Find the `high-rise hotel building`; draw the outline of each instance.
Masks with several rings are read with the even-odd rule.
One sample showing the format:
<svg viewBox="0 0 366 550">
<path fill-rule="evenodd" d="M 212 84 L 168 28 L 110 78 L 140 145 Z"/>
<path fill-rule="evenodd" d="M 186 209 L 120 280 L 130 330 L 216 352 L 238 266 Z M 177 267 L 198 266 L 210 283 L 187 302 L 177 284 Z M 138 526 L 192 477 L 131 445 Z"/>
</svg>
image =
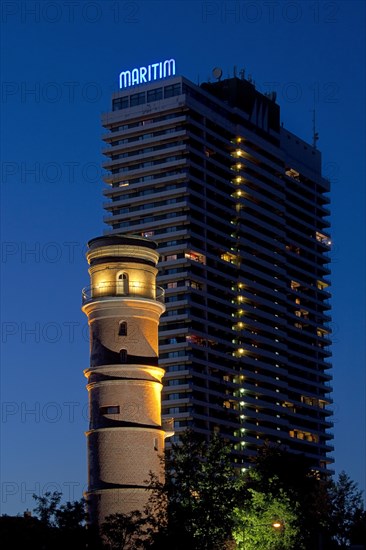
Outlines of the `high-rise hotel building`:
<svg viewBox="0 0 366 550">
<path fill-rule="evenodd" d="M 164 417 L 175 417 L 175 438 L 188 427 L 206 436 L 217 431 L 232 444 L 234 463 L 244 468 L 264 441 L 284 444 L 291 451 L 305 453 L 323 473 L 332 459 L 326 454 L 332 451 L 330 381 L 329 252 L 329 183 L 321 174 L 321 152 L 280 125 L 280 108 L 273 94 L 260 94 L 250 81 L 236 77 L 197 86 L 182 76 L 173 77 L 127 88 L 114 94 L 110 111 L 103 116 L 106 178 L 105 202 L 107 233 L 148 237 L 157 242 L 160 257 L 158 284 L 166 290 L 166 312 L 161 318 L 159 330 L 159 365 L 165 369 L 162 411 Z"/>
</svg>

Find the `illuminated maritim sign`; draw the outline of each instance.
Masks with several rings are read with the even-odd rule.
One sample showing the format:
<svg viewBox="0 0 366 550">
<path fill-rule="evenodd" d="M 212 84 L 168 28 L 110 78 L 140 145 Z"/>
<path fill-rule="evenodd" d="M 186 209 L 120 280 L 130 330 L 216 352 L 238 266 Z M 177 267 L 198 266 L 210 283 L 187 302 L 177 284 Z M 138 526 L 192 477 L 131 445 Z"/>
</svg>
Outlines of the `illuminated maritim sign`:
<svg viewBox="0 0 366 550">
<path fill-rule="evenodd" d="M 148 65 L 144 67 L 135 68 L 131 70 L 122 71 L 119 75 L 119 86 L 121 90 L 132 86 L 143 84 L 162 79 L 175 75 L 175 59 L 171 59 Z"/>
</svg>

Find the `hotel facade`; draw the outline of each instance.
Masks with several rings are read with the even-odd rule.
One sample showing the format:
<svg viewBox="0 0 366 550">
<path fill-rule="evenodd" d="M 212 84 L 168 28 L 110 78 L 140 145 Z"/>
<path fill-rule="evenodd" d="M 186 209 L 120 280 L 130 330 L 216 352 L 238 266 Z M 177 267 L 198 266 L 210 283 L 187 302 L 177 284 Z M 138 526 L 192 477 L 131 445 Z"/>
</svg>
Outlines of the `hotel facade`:
<svg viewBox="0 0 366 550">
<path fill-rule="evenodd" d="M 234 463 L 240 468 L 246 468 L 264 441 L 281 444 L 294 452 L 305 453 L 320 472 L 325 473 L 332 462 L 331 403 L 329 287 L 329 181 L 322 176 L 320 151 L 280 125 L 280 109 L 274 94 L 261 94 L 248 79 L 234 77 L 198 86 L 181 76 L 172 77 L 123 89 L 113 95 L 110 113 L 103 114 L 105 169 L 106 235 L 138 236 L 156 241 L 160 257 L 157 283 L 165 290 L 165 312 L 159 321 L 159 366 L 165 370 L 162 403 L 163 418 L 174 418 L 174 440 L 187 428 L 206 436 L 218 431 L 232 446 Z"/>
</svg>

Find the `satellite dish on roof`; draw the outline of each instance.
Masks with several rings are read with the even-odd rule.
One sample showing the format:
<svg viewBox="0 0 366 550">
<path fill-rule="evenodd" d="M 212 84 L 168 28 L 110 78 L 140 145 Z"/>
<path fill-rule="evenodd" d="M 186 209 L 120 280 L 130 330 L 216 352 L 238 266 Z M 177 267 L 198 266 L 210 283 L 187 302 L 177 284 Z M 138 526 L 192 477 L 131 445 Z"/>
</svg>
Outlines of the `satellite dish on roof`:
<svg viewBox="0 0 366 550">
<path fill-rule="evenodd" d="M 214 78 L 217 78 L 215 79 L 220 80 L 222 76 L 222 69 L 218 67 L 215 67 L 212 72 Z"/>
</svg>

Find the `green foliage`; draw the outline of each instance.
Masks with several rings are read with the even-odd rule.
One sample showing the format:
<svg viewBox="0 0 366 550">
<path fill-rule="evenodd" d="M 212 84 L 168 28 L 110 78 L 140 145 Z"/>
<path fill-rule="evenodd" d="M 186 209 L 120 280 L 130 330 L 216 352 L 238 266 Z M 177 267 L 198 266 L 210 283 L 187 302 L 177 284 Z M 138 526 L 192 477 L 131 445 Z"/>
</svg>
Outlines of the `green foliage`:
<svg viewBox="0 0 366 550">
<path fill-rule="evenodd" d="M 84 498 L 80 500 L 72 502 L 68 502 L 62 505 L 55 511 L 55 515 L 56 525 L 59 529 L 66 530 L 76 530 L 84 527 L 87 517 Z"/>
<path fill-rule="evenodd" d="M 142 527 L 144 523 L 142 513 L 138 511 L 133 511 L 128 514 L 118 513 L 112 514 L 106 517 L 105 521 L 101 527 L 101 533 L 105 540 L 108 542 L 110 550 L 122 550 L 126 549 L 131 550 L 142 548 L 142 541 L 143 531 Z"/>
<path fill-rule="evenodd" d="M 357 484 L 349 478 L 349 477 L 344 471 L 339 474 L 337 481 L 331 483 L 329 490 L 330 506 L 331 510 L 330 517 L 330 530 L 333 540 L 335 540 L 339 548 L 347 548 L 358 529 L 358 533 L 362 533 L 362 529 L 366 532 L 365 524 L 363 525 L 366 520 L 363 508 L 362 496 L 362 492 L 357 489 Z"/>
<path fill-rule="evenodd" d="M 326 534 L 330 507 L 328 495 L 328 482 L 320 479 L 312 467 L 312 463 L 305 455 L 290 453 L 282 447 L 266 444 L 259 451 L 254 461 L 253 467 L 248 470 L 244 486 L 277 498 L 285 494 L 290 501 L 297 514 L 297 523 L 301 533 L 298 543 L 311 550 L 317 548 L 319 537 Z"/>
<path fill-rule="evenodd" d="M 351 543 L 357 545 L 363 545 L 366 549 L 366 510 L 360 509 L 355 512 L 353 523 L 350 528 L 350 534 L 349 532 Z"/>
<path fill-rule="evenodd" d="M 313 464 L 305 455 L 290 453 L 281 445 L 275 445 L 265 444 L 259 450 L 257 455 L 254 460 L 253 468 L 249 470 L 249 475 L 248 484 L 250 485 L 252 479 L 256 489 L 266 492 L 270 491 L 274 494 L 284 490 L 289 496 L 293 496 L 295 500 L 305 501 L 308 496 L 312 495 L 313 491 L 318 489 L 318 478 L 314 476 L 312 468 Z"/>
<path fill-rule="evenodd" d="M 182 436 L 181 444 L 174 444 L 165 457 L 167 474 L 165 484 L 152 486 L 153 491 L 152 502 L 155 503 L 160 500 L 166 501 L 164 529 L 160 529 L 159 535 L 154 537 L 155 547 L 174 549 L 187 548 L 201 550 L 208 549 L 213 550 L 218 549 L 222 550 L 226 541 L 230 538 L 234 521 L 232 511 L 236 502 L 237 486 L 237 480 L 229 459 L 230 447 L 216 434 L 209 442 L 201 440 L 189 432 L 185 432 Z"/>
<path fill-rule="evenodd" d="M 166 467 L 165 483 L 151 473 L 149 486 L 150 496 L 144 513 L 137 511 L 128 514 L 114 514 L 106 518 L 101 530 L 106 546 L 102 544 L 98 531 L 86 526 L 86 512 L 84 500 L 61 504 L 61 492 L 46 493 L 42 496 L 34 495 L 36 517 L 0 517 L 2 542 L 5 548 L 28 548 L 32 550 L 63 550 L 67 548 L 97 550 L 135 550 L 145 548 L 163 550 L 277 550 L 343 550 L 354 544 L 366 545 L 366 514 L 357 485 L 342 471 L 337 481 L 321 480 L 314 473 L 308 460 L 302 456 L 289 453 L 281 447 L 264 446 L 245 475 L 239 477 L 230 462 L 230 447 L 216 434 L 210 441 L 205 441 L 186 431 L 182 436 L 180 444 L 174 444 L 162 459 Z M 275 520 L 282 524 L 279 530 L 273 526 Z"/>
<path fill-rule="evenodd" d="M 41 522 L 45 525 L 49 527 L 56 525 L 56 520 L 55 516 L 57 508 L 62 496 L 62 493 L 56 491 L 52 493 L 47 491 L 43 496 L 38 496 L 35 494 L 33 494 L 33 499 L 38 503 L 34 510 L 34 511 L 39 518 Z"/>
<path fill-rule="evenodd" d="M 84 550 L 87 546 L 88 550 L 100 550 L 101 547 L 98 534 L 86 526 L 86 513 L 84 500 L 70 502 L 60 505 L 62 494 L 58 492 L 48 492 L 41 496 L 33 495 L 36 505 L 34 509 L 35 516 L 26 513 L 24 517 L 0 517 L 1 539 L 4 548 L 26 548 L 30 550 L 63 550 L 68 547 L 74 550 Z"/>
<path fill-rule="evenodd" d="M 150 495 L 144 511 L 144 522 L 145 544 L 146 548 L 152 546 L 161 549 L 163 548 L 168 539 L 168 499 L 167 484 L 162 482 L 160 478 L 151 472 L 150 471 L 149 487 Z M 164 460 L 162 459 L 162 467 L 164 467 Z"/>
<path fill-rule="evenodd" d="M 43 524 L 48 527 L 54 527 L 66 531 L 70 531 L 77 530 L 84 527 L 87 517 L 84 498 L 79 501 L 67 502 L 59 506 L 60 500 L 61 502 L 62 493 L 56 491 L 52 493 L 47 491 L 43 496 L 32 495 L 37 504 L 37 506 L 33 510 Z"/>
<path fill-rule="evenodd" d="M 228 548 L 240 550 L 335 550 L 346 548 L 350 541 L 360 544 L 364 542 L 366 530 L 366 517 L 361 506 L 360 493 L 346 475 L 341 475 L 337 485 L 319 477 L 306 457 L 290 453 L 281 447 L 266 445 L 259 452 L 250 469 L 239 479 L 230 463 L 230 449 L 218 436 L 206 443 L 188 432 L 183 435 L 181 444 L 173 446 L 166 456 L 167 476 L 164 485 L 152 475 L 150 486 L 152 493 L 146 512 L 150 522 L 148 547 L 161 550 L 208 549 L 212 550 Z M 279 530 L 273 527 L 274 520 L 279 520 L 282 526 Z"/>
<path fill-rule="evenodd" d="M 240 550 L 301 550 L 305 547 L 300 543 L 300 530 L 298 516 L 298 510 L 299 506 L 290 499 L 283 490 L 279 490 L 277 498 L 269 493 L 259 492 L 249 488 L 250 497 L 243 508 L 235 508 L 236 526 L 234 530 L 234 538 L 237 543 Z M 280 523 L 282 527 L 273 527 L 276 522 Z"/>
</svg>

